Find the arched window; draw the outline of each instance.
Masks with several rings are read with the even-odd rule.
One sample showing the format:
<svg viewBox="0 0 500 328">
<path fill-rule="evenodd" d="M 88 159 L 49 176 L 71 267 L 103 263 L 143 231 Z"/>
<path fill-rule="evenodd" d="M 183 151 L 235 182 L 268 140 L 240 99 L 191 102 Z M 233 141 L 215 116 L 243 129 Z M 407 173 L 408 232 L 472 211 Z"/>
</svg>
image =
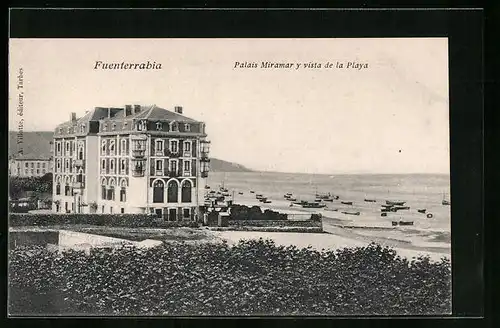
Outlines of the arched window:
<svg viewBox="0 0 500 328">
<path fill-rule="evenodd" d="M 192 197 L 191 196 L 191 192 L 192 188 L 191 181 L 187 180 L 185 180 L 184 182 L 183 180 L 181 191 L 181 202 L 186 203 L 192 202 L 191 201 Z"/>
<path fill-rule="evenodd" d="M 107 191 L 108 196 L 107 199 L 110 200 L 114 200 L 115 198 L 115 180 L 113 179 L 111 179 L 109 185 L 110 183 L 109 189 Z"/>
<path fill-rule="evenodd" d="M 122 179 L 120 185 L 120 202 L 126 202 L 126 193 L 127 181 L 124 179 Z"/>
<path fill-rule="evenodd" d="M 78 151 L 78 158 L 79 160 L 83 160 L 83 154 L 84 156 L 83 147 L 80 147 Z"/>
<path fill-rule="evenodd" d="M 102 140 L 101 143 L 101 155 L 106 155 L 106 140 Z"/>
<path fill-rule="evenodd" d="M 186 132 L 189 132 L 191 129 L 190 124 L 186 123 L 185 125 L 184 123 L 184 128 Z"/>
<path fill-rule="evenodd" d="M 176 132 L 178 131 L 178 123 L 174 121 L 174 122 L 171 123 L 171 131 Z"/>
<path fill-rule="evenodd" d="M 153 203 L 163 203 L 164 201 L 164 185 L 163 181 L 159 180 L 157 180 L 154 182 L 153 189 Z"/>
<path fill-rule="evenodd" d="M 57 182 L 56 185 L 56 195 L 60 195 L 61 191 L 61 187 L 60 182 Z"/>
<path fill-rule="evenodd" d="M 110 155 L 115 155 L 115 142 L 116 141 L 112 140 L 110 142 Z"/>
<path fill-rule="evenodd" d="M 167 202 L 170 203 L 177 203 L 178 201 L 178 183 L 175 181 L 173 180 L 168 183 L 168 197 Z"/>
<path fill-rule="evenodd" d="M 101 199 L 105 200 L 106 198 L 106 187 L 107 185 L 106 178 L 102 178 L 101 181 Z"/>
<path fill-rule="evenodd" d="M 110 171 L 111 173 L 115 173 L 115 161 L 116 160 L 112 159 L 110 161 Z"/>
<path fill-rule="evenodd" d="M 121 153 L 122 155 L 126 155 L 126 139 L 122 139 L 121 142 Z"/>
</svg>

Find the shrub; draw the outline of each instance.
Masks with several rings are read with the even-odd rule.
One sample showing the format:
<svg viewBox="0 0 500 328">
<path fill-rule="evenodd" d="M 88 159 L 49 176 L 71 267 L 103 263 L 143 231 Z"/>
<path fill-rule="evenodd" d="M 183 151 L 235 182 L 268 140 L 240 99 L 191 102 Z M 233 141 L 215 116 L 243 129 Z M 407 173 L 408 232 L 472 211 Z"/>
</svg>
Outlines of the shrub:
<svg viewBox="0 0 500 328">
<path fill-rule="evenodd" d="M 25 214 L 11 213 L 9 216 L 9 222 L 10 226 L 46 226 L 53 225 L 76 224 L 81 224 L 101 226 L 120 227 L 130 227 L 134 228 L 139 227 L 198 227 L 199 223 L 192 221 L 174 221 L 170 222 L 161 220 L 159 221 L 155 215 L 147 214 L 66 214 Z"/>
<path fill-rule="evenodd" d="M 261 314 L 280 315 L 394 315 L 445 314 L 451 312 L 451 265 L 447 258 L 435 263 L 424 257 L 410 261 L 398 257 L 394 250 L 373 244 L 359 248 L 348 248 L 336 251 L 320 251 L 275 245 L 271 240 L 242 241 L 231 247 L 226 244 L 165 244 L 159 247 L 148 249 L 122 248 L 110 250 L 94 248 L 88 256 L 84 252 L 70 251 L 58 254 L 39 247 L 29 247 L 10 250 L 9 286 L 10 290 L 9 309 L 10 314 L 109 315 L 257 315 Z"/>
</svg>

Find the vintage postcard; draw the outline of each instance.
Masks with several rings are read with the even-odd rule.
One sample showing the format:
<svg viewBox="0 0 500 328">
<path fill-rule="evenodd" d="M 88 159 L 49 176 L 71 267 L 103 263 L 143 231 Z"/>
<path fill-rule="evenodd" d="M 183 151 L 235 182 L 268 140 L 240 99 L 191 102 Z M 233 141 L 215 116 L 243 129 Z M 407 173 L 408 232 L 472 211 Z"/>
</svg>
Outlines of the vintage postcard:
<svg viewBox="0 0 500 328">
<path fill-rule="evenodd" d="M 202 39 L 11 39 L 9 43 L 9 285 L 8 312 L 10 316 L 56 315 L 147 316 L 451 315 L 451 226 L 448 38 Z"/>
</svg>

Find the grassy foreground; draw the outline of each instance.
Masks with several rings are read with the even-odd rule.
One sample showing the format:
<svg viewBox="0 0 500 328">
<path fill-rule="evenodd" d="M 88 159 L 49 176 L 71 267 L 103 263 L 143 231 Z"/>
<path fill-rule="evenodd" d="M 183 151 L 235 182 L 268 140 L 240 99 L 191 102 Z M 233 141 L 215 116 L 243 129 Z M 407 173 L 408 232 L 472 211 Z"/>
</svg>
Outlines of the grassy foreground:
<svg viewBox="0 0 500 328">
<path fill-rule="evenodd" d="M 424 257 L 411 261 L 398 257 L 393 250 L 373 244 L 366 247 L 319 252 L 311 249 L 277 246 L 271 240 L 250 240 L 231 246 L 224 244 L 204 244 L 166 243 L 160 247 L 148 249 L 121 248 L 113 250 L 94 249 L 89 256 L 81 252 L 71 251 L 59 255 L 40 247 L 18 248 L 10 251 L 10 286 L 9 313 L 13 315 L 31 314 L 154 315 L 306 315 L 446 314 L 451 312 L 451 264 L 446 258 L 434 264 Z"/>
</svg>

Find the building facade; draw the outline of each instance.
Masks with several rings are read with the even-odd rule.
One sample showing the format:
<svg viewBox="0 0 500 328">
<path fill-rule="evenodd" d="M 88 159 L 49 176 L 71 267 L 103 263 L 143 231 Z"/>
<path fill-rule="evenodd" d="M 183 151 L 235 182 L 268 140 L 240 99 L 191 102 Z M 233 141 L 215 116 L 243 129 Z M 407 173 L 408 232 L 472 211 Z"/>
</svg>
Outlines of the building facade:
<svg viewBox="0 0 500 328">
<path fill-rule="evenodd" d="M 48 158 L 21 157 L 17 158 L 13 158 L 9 160 L 9 175 L 14 177 L 40 177 L 52 171 L 52 165 L 53 161 Z"/>
<path fill-rule="evenodd" d="M 208 145 L 204 123 L 182 116 L 182 107 L 175 107 L 174 112 L 155 106 L 127 105 L 123 108 L 109 108 L 97 107 L 78 120 L 73 112 L 70 120 L 56 127 L 53 144 L 54 152 L 53 211 L 62 213 L 154 213 L 158 216 L 170 221 L 196 218 L 199 204 L 203 202 L 199 190 L 204 188 L 209 168 Z"/>
</svg>

